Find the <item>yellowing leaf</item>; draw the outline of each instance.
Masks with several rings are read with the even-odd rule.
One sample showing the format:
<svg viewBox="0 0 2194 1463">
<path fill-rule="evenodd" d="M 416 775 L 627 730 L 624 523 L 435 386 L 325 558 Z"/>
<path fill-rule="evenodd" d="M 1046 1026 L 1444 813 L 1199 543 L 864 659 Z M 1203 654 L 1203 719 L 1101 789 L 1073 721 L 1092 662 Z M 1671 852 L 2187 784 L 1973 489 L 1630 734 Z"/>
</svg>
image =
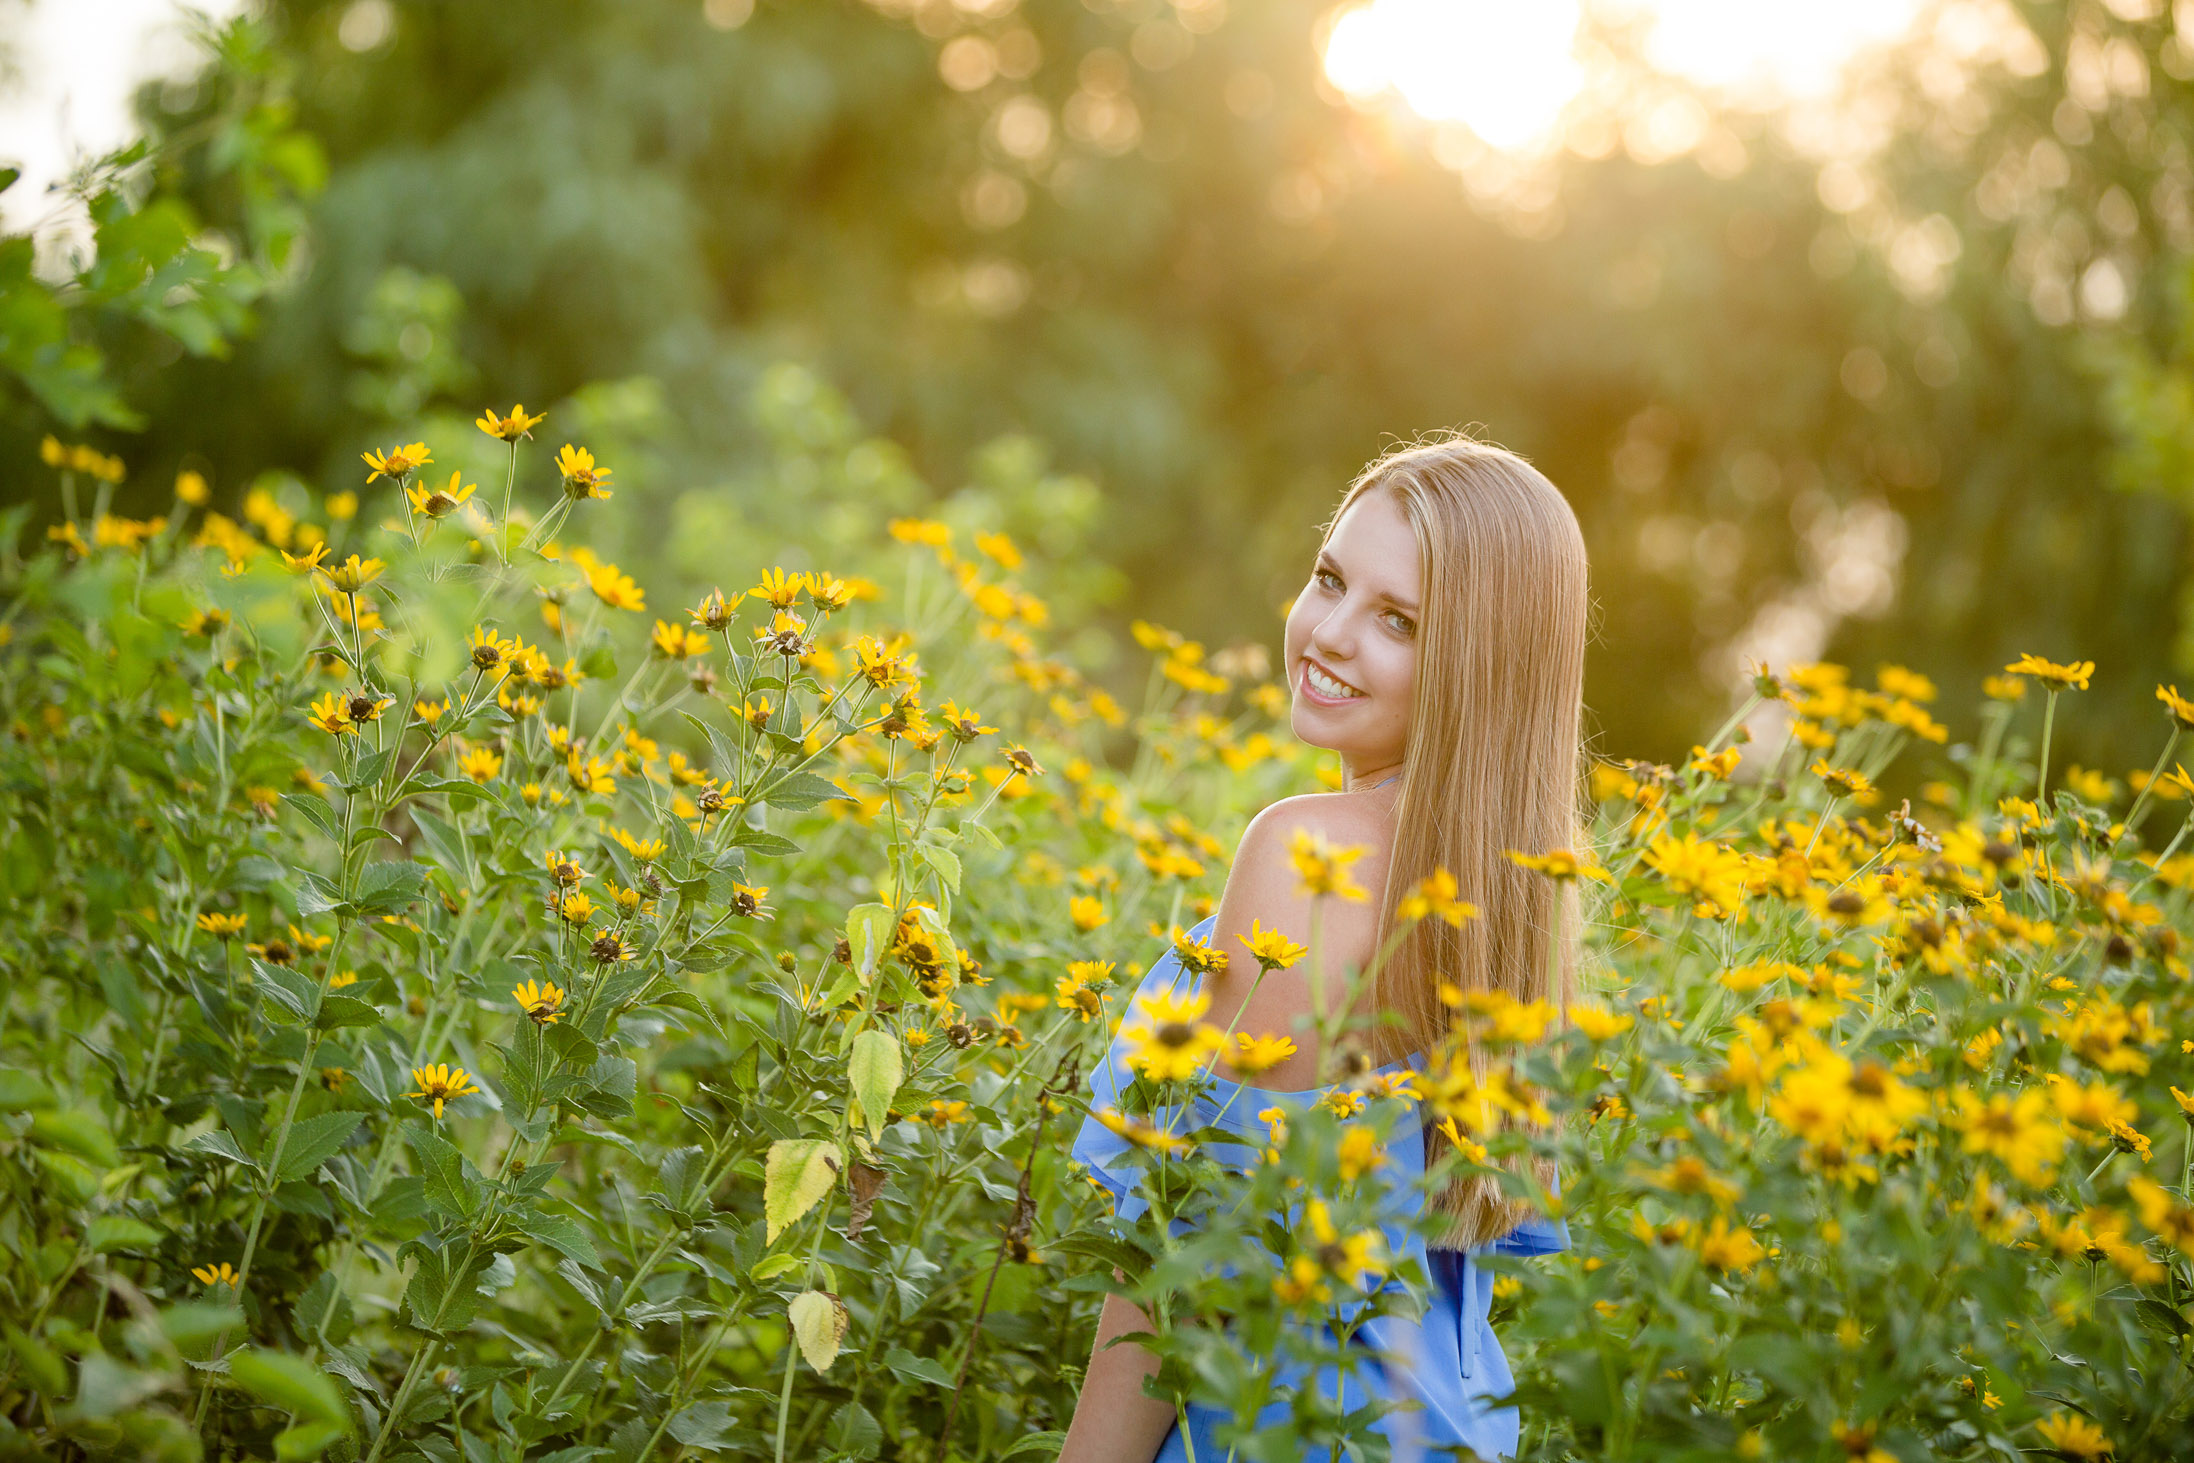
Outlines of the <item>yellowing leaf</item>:
<svg viewBox="0 0 2194 1463">
<path fill-rule="evenodd" d="M 847 936 L 854 967 L 864 984 L 871 979 L 883 954 L 889 949 L 893 932 L 893 921 L 890 907 L 879 902 L 854 906 L 847 915 Z"/>
<path fill-rule="evenodd" d="M 783 1230 L 807 1212 L 833 1187 L 842 1164 L 836 1144 L 825 1139 L 786 1139 L 771 1144 L 765 1167 L 765 1204 L 766 1242 L 773 1242 Z"/>
<path fill-rule="evenodd" d="M 883 1030 L 871 1028 L 856 1036 L 849 1060 L 849 1083 L 872 1139 L 881 1139 L 890 1101 L 904 1080 L 903 1050 L 897 1037 Z"/>
<path fill-rule="evenodd" d="M 849 1313 L 835 1295 L 824 1291 L 808 1290 L 793 1298 L 788 1307 L 791 1323 L 803 1357 L 818 1372 L 827 1371 L 837 1356 L 850 1319 Z"/>
</svg>

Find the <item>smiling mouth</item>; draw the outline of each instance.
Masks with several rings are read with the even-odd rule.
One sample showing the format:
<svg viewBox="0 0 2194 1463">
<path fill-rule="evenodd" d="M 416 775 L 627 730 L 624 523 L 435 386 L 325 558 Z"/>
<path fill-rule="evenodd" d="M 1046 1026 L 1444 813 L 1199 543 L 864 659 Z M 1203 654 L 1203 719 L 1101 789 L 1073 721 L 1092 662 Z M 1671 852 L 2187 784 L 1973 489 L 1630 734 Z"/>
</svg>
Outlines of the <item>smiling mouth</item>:
<svg viewBox="0 0 2194 1463">
<path fill-rule="evenodd" d="M 1304 673 L 1303 686 L 1317 697 L 1331 701 L 1362 698 L 1365 693 L 1334 676 L 1306 655 L 1303 659 Z"/>
</svg>

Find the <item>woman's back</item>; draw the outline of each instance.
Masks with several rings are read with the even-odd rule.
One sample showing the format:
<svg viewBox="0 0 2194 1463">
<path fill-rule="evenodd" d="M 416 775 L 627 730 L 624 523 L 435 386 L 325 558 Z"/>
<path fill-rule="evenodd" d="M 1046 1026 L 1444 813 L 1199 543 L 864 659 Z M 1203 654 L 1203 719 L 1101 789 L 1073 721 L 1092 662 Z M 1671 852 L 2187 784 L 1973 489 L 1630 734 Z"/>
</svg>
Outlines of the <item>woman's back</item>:
<svg viewBox="0 0 2194 1463">
<path fill-rule="evenodd" d="M 1299 795 L 1275 802 L 1253 819 L 1241 838 L 1213 922 L 1211 944 L 1228 956 L 1226 967 L 1206 980 L 1211 1002 L 1208 1019 L 1223 1028 L 1292 1038 L 1297 1052 L 1259 1075 L 1263 1088 L 1302 1089 L 1318 1085 L 1322 1055 L 1312 1018 L 1314 990 L 1322 996 L 1328 1014 L 1341 1006 L 1350 973 L 1369 966 L 1377 945 L 1377 917 L 1391 850 L 1396 787 L 1389 785 L 1358 791 Z M 1313 901 L 1305 893 L 1292 848 L 1299 834 L 1322 839 L 1332 848 L 1361 850 L 1345 868 L 1351 884 L 1362 892 L 1362 898 L 1330 897 L 1317 901 L 1313 941 Z M 1260 965 L 1247 956 L 1246 941 L 1263 931 L 1276 931 L 1298 945 L 1315 948 L 1317 971 L 1308 957 L 1291 967 L 1260 976 Z M 1353 1011 L 1367 1020 L 1375 1017 L 1373 994 L 1366 983 L 1357 992 Z M 1242 1076 L 1221 1058 L 1213 1062 L 1213 1074 L 1235 1081 Z"/>
</svg>

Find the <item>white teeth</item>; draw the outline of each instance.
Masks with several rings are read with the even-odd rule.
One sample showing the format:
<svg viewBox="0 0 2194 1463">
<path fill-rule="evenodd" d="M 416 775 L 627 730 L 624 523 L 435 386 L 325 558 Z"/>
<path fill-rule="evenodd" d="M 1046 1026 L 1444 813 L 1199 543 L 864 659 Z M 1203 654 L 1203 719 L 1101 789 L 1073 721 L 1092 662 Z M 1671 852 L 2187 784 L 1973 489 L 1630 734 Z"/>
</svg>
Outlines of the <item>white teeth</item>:
<svg viewBox="0 0 2194 1463">
<path fill-rule="evenodd" d="M 1321 671 L 1315 664 L 1306 662 L 1306 683 L 1323 696 L 1330 698 L 1352 698 L 1364 694 L 1341 683 Z"/>
</svg>

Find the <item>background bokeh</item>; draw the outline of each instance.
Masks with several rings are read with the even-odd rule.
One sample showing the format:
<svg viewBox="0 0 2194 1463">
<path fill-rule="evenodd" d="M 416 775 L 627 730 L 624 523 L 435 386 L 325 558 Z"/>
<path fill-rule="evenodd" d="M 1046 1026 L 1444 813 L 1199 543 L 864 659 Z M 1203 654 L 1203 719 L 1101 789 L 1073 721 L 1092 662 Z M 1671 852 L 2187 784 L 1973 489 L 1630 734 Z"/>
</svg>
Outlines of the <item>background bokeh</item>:
<svg viewBox="0 0 2194 1463">
<path fill-rule="evenodd" d="M 873 445 L 878 499 L 907 510 L 997 472 L 1049 481 L 1099 614 L 1081 649 L 1095 666 L 1132 615 L 1220 644 L 1272 642 L 1321 520 L 1354 468 L 1399 436 L 1467 425 L 1534 458 L 1574 502 L 1591 550 L 1599 611 L 1586 688 L 1603 752 L 1675 760 L 1729 708 L 1747 658 L 1908 664 L 1942 685 L 1941 719 L 1969 726 L 1981 676 L 2024 651 L 2099 662 L 2091 696 L 2051 758 L 2124 776 L 2154 740 L 2156 683 L 2194 676 L 2188 580 L 2194 353 L 2183 297 L 2194 247 L 2194 6 L 2150 0 L 1919 3 L 1835 78 L 1715 67 L 1739 26 L 1831 6 L 1693 7 L 1686 29 L 1641 0 L 1558 7 L 1555 51 L 1498 6 L 1277 0 L 342 0 L 267 0 L 223 33 L 206 74 L 141 90 L 149 160 L 85 175 L 91 221 L 0 244 L 0 502 L 45 498 L 41 436 L 91 441 L 129 464 L 117 507 L 157 513 L 180 466 L 204 470 L 229 506 L 268 473 L 348 486 L 361 450 L 520 399 L 618 467 L 625 567 L 706 585 L 811 541 L 801 485 L 768 471 L 772 390 Z"/>
</svg>

